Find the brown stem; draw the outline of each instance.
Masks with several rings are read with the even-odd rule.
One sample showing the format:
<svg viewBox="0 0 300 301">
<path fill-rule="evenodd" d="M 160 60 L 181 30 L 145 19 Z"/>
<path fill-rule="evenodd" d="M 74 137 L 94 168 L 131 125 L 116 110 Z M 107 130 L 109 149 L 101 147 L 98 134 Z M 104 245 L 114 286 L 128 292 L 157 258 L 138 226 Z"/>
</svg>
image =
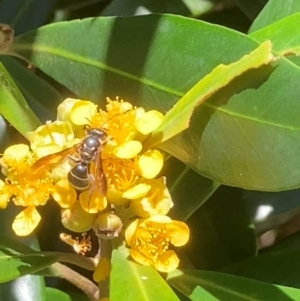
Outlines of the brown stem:
<svg viewBox="0 0 300 301">
<path fill-rule="evenodd" d="M 64 262 L 76 265 L 83 268 L 87 270 L 91 270 L 91 271 L 95 270 L 96 267 L 98 262 L 98 259 L 90 258 L 92 257 L 87 257 L 80 255 L 64 252 L 42 252 L 43 255 L 59 257 L 59 261 L 62 262 Z"/>
<path fill-rule="evenodd" d="M 55 263 L 51 267 L 59 277 L 64 279 L 70 282 L 77 287 L 83 291 L 91 301 L 95 301 L 99 300 L 99 290 L 97 286 L 91 281 L 77 272 L 68 267 L 64 265 L 59 263 Z"/>
</svg>

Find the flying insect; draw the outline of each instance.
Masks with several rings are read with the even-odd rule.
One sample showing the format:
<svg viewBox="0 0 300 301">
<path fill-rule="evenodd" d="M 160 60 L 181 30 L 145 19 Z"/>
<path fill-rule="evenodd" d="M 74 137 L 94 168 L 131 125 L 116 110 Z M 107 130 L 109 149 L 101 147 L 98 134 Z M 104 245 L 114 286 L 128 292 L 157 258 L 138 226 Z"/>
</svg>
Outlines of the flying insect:
<svg viewBox="0 0 300 301">
<path fill-rule="evenodd" d="M 103 129 L 86 127 L 86 135 L 80 143 L 56 153 L 45 156 L 41 158 L 33 164 L 32 168 L 35 170 L 47 166 L 53 168 L 61 164 L 64 160 L 68 159 L 75 163 L 74 167 L 69 171 L 67 177 L 69 182 L 74 188 L 76 190 L 80 192 L 85 191 L 89 189 L 94 190 L 101 190 L 102 194 L 106 195 L 106 180 L 104 174 L 102 165 L 101 152 L 107 140 L 107 134 Z M 91 164 L 94 163 L 93 174 L 91 171 Z M 76 154 L 76 157 L 73 155 Z"/>
</svg>

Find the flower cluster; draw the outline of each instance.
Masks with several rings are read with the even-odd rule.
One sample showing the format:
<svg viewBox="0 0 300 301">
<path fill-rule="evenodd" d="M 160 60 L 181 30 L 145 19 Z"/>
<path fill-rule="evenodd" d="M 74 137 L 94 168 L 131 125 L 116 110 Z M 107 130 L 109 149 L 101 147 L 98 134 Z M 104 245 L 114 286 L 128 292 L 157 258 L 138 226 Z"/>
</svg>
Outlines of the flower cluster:
<svg viewBox="0 0 300 301">
<path fill-rule="evenodd" d="M 143 143 L 147 138 L 161 123 L 163 116 L 160 112 L 154 110 L 148 111 L 142 108 L 133 107 L 130 103 L 117 99 L 113 100 L 108 99 L 106 110 L 99 110 L 96 104 L 89 101 L 68 98 L 58 106 L 57 121 L 49 122 L 28 134 L 30 147 L 24 144 L 13 145 L 6 150 L 0 160 L 2 172 L 7 178 L 0 182 L 0 208 L 6 208 L 8 201 L 14 201 L 15 205 L 25 207 L 16 217 L 13 223 L 13 229 L 17 235 L 26 236 L 36 228 L 41 218 L 35 206 L 45 205 L 49 199 L 53 199 L 62 207 L 62 223 L 67 229 L 77 232 L 85 232 L 92 228 L 100 238 L 112 238 L 118 236 L 125 226 L 125 236 L 131 257 L 140 263 L 153 266 L 159 271 L 168 272 L 178 267 L 178 259 L 174 251 L 169 250 L 169 245 L 182 246 L 189 240 L 189 228 L 182 222 L 171 220 L 167 215 L 173 203 L 167 187 L 165 178 L 159 175 L 163 166 L 163 155 L 157 150 L 151 149 L 147 150 L 143 149 Z M 87 189 L 78 190 L 70 179 L 70 175 L 78 181 L 84 181 L 71 171 L 81 161 L 80 152 L 83 147 L 83 142 L 89 133 L 89 129 L 98 129 L 103 138 L 98 148 L 94 149 L 95 155 L 87 165 Z"/>
</svg>

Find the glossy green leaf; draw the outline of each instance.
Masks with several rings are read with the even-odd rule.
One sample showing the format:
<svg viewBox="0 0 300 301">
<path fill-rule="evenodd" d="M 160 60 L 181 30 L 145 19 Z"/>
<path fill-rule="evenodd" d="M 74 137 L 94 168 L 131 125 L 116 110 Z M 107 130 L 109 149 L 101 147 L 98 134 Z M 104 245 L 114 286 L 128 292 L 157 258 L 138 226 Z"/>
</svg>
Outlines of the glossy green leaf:
<svg viewBox="0 0 300 301">
<path fill-rule="evenodd" d="M 46 301 L 87 301 L 89 300 L 85 295 L 77 293 L 71 292 L 64 292 L 55 288 L 49 287 L 47 287 L 46 290 Z"/>
<path fill-rule="evenodd" d="M 217 189 L 221 185 L 207 178 L 201 176 L 191 169 L 173 157 L 172 157 L 166 161 L 164 165 L 163 175 L 166 176 L 167 183 L 174 205 L 170 212 L 170 216 L 174 219 L 185 221 L 198 209 L 202 206 Z"/>
<path fill-rule="evenodd" d="M 166 113 L 160 126 L 154 131 L 145 144 L 145 148 L 150 148 L 167 140 L 178 134 L 188 128 L 191 116 L 195 108 L 202 103 L 214 93 L 223 87 L 224 87 L 236 77 L 253 68 L 257 68 L 263 65 L 268 64 L 274 60 L 274 58 L 271 52 L 271 45 L 269 41 L 266 41 L 249 54 L 246 55 L 236 62 L 232 63 L 229 65 L 219 65 L 203 78 L 191 89 Z"/>
<path fill-rule="evenodd" d="M 26 301 L 34 301 L 38 300 L 41 301 L 46 301 L 45 286 L 44 278 L 36 276 L 30 275 L 19 277 L 15 280 L 4 283 L 0 283 L 0 300 Z M 24 294 L 24 292 L 25 291 L 28 293 Z M 3 273 L 2 269 L 0 273 Z"/>
<path fill-rule="evenodd" d="M 113 97 L 118 96 L 137 105 L 166 112 L 190 89 L 202 78 L 220 64 L 228 64 L 237 61 L 260 45 L 249 37 L 237 32 L 218 26 L 182 17 L 166 15 L 151 15 L 128 18 L 96 18 L 52 24 L 17 38 L 14 47 L 14 51 L 30 60 L 38 67 L 84 99 L 93 100 L 102 105 L 107 96 Z M 300 120 L 298 114 L 300 110 L 298 79 L 300 75 L 299 68 L 286 59 L 279 59 L 270 66 L 266 66 L 246 72 L 215 93 L 194 111 L 189 129 L 162 144 L 161 148 L 176 157 L 202 175 L 217 182 L 249 189 L 275 191 L 300 187 Z"/>
<path fill-rule="evenodd" d="M 167 280 L 169 284 L 187 296 L 193 301 L 220 301 L 268 301 L 275 300 L 286 301 L 299 300 L 300 290 L 293 288 L 269 284 L 244 278 L 216 272 L 191 270 L 178 270 L 169 274 Z"/>
<path fill-rule="evenodd" d="M 58 252 L 38 252 L 21 243 L 6 236 L 2 235 L 0 237 L 0 270 L 5 270 L 7 273 L 0 273 L 0 283 L 6 282 L 27 274 L 34 274 L 41 271 L 58 261 L 62 261 L 72 263 L 90 270 L 96 268 L 92 259 L 74 254 Z M 55 273 L 51 274 L 55 276 Z"/>
<path fill-rule="evenodd" d="M 237 189 L 231 187 L 221 186 L 186 222 L 190 229 L 190 238 L 188 243 L 183 247 L 178 249 L 178 251 L 184 251 L 187 256 L 194 267 L 201 269 L 217 270 L 223 267 L 256 255 L 256 238 L 253 226 L 247 213 Z M 188 206 L 189 200 L 186 200 Z"/>
<path fill-rule="evenodd" d="M 297 0 L 269 0 L 265 7 L 264 8 L 255 20 L 251 26 L 250 30 L 249 28 L 249 33 L 251 33 L 262 28 L 271 24 L 283 18 L 300 11 L 300 2 Z"/>
<path fill-rule="evenodd" d="M 24 135 L 29 131 L 36 129 L 40 124 L 38 119 L 31 110 L 14 82 L 5 68 L 1 62 L 0 64 L 0 112 L 20 133 Z"/>
<path fill-rule="evenodd" d="M 0 283 L 0 300 L 27 301 L 45 301 L 45 284 L 44 277 L 35 276 L 31 275 L 26 275 L 4 283 Z M 11 224 L 14 217 L 18 214 L 19 210 L 16 206 L 9 206 L 4 210 L 0 210 L 0 225 L 1 231 L 0 240 L 0 244 L 7 246 L 21 253 L 28 253 L 39 250 L 39 246 L 38 241 L 36 236 L 32 234 L 28 237 L 19 237 L 15 235 L 12 229 Z M 28 293 L 24 295 L 24 287 L 26 287 Z M 2 273 L 2 266 L 0 269 L 0 276 Z"/>
<path fill-rule="evenodd" d="M 266 252 L 259 256 L 247 259 L 226 267 L 221 270 L 224 272 L 244 277 L 255 279 L 261 281 L 299 288 L 300 288 L 299 278 L 300 260 L 300 250 L 291 250 L 284 249 L 274 252 Z"/>
<path fill-rule="evenodd" d="M 53 120 L 56 118 L 57 106 L 61 103 L 63 99 L 62 95 L 57 92 L 51 85 L 38 76 L 34 70 L 30 70 L 22 65 L 14 59 L 7 57 L 2 57 L 1 60 L 7 70 L 8 71 L 20 90 L 31 108 L 39 118 L 39 119 L 44 121 L 49 120 Z"/>
<path fill-rule="evenodd" d="M 267 2 L 269 1 L 267 0 L 250 0 L 252 1 L 244 0 L 235 0 L 236 5 L 238 6 L 249 19 L 250 20 L 254 20 Z"/>
<path fill-rule="evenodd" d="M 260 42 L 266 39 L 272 40 L 272 49 L 281 55 L 292 54 L 300 55 L 300 46 L 299 27 L 298 29 L 299 24 L 300 12 L 295 14 L 294 14 L 279 20 L 279 21 L 272 23 L 272 24 L 254 32 L 249 35 Z"/>
<path fill-rule="evenodd" d="M 223 184 L 242 187 L 248 189 L 271 191 L 287 190 L 299 187 L 298 177 L 294 182 L 291 174 L 298 174 L 299 170 L 297 166 L 300 159 L 299 149 L 300 145 L 299 133 L 300 129 L 300 120 L 297 113 L 300 106 L 297 95 L 298 91 L 297 79 L 300 75 L 300 69 L 285 59 L 280 59 L 270 67 L 261 68 L 244 75 L 215 94 L 195 111 L 191 121 L 189 130 L 163 143 L 160 148 L 178 158 L 205 176 Z M 240 87 L 240 92 L 235 92 L 236 87 Z M 284 81 L 285 85 L 277 84 Z"/>
<path fill-rule="evenodd" d="M 134 300 L 145 301 L 165 300 L 172 301 L 179 301 L 176 295 L 155 269 L 149 266 L 143 266 L 128 259 L 128 253 L 125 247 L 120 247 L 117 249 L 113 250 L 112 259 L 112 266 L 110 282 L 110 301 L 130 301 Z"/>
<path fill-rule="evenodd" d="M 0 283 L 6 282 L 27 274 L 35 273 L 35 272 L 45 268 L 58 260 L 58 258 L 54 256 L 46 256 L 41 253 L 35 251 L 19 242 L 12 240 L 5 236 L 1 236 L 0 243 L 0 270 L 5 271 L 5 273 L 0 273 Z"/>
<path fill-rule="evenodd" d="M 8 247 L 4 247 L 0 246 L 0 269 L 7 272 L 0 274 L 0 284 L 14 279 L 19 277 L 23 275 L 35 273 L 35 272 L 45 268 L 46 267 L 57 261 L 57 257 L 51 256 L 46 257 L 42 254 L 36 253 L 31 253 L 23 254 L 16 252 Z"/>
<path fill-rule="evenodd" d="M 0 18 L 2 23 L 6 23 L 13 27 L 16 34 L 20 34 L 26 32 L 35 28 L 42 25 L 46 20 L 50 11 L 54 4 L 56 0 L 45 0 L 41 1 L 37 0 L 16 0 L 12 1 L 8 0 L 2 0 L 0 3 Z"/>
</svg>

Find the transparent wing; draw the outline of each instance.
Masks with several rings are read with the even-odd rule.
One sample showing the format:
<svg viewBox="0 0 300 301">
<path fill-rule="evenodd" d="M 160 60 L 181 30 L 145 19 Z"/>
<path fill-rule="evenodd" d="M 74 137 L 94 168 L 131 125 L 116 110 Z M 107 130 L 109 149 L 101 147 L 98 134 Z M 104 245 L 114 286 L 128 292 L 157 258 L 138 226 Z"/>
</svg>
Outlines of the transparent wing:
<svg viewBox="0 0 300 301">
<path fill-rule="evenodd" d="M 52 154 L 46 156 L 41 158 L 32 165 L 32 167 L 33 171 L 38 170 L 42 167 L 46 167 L 50 169 L 52 169 L 61 164 L 64 160 L 68 159 L 70 155 L 74 155 L 76 152 L 78 148 L 78 144 L 76 145 L 71 147 L 63 150 L 59 152 Z"/>
<path fill-rule="evenodd" d="M 91 183 L 91 187 L 92 193 L 96 193 L 95 192 L 98 194 L 106 195 L 107 190 L 107 186 L 106 179 L 103 169 L 102 163 L 101 152 L 101 148 L 97 153 L 95 158 L 93 171 L 91 175 L 92 180 Z"/>
</svg>

